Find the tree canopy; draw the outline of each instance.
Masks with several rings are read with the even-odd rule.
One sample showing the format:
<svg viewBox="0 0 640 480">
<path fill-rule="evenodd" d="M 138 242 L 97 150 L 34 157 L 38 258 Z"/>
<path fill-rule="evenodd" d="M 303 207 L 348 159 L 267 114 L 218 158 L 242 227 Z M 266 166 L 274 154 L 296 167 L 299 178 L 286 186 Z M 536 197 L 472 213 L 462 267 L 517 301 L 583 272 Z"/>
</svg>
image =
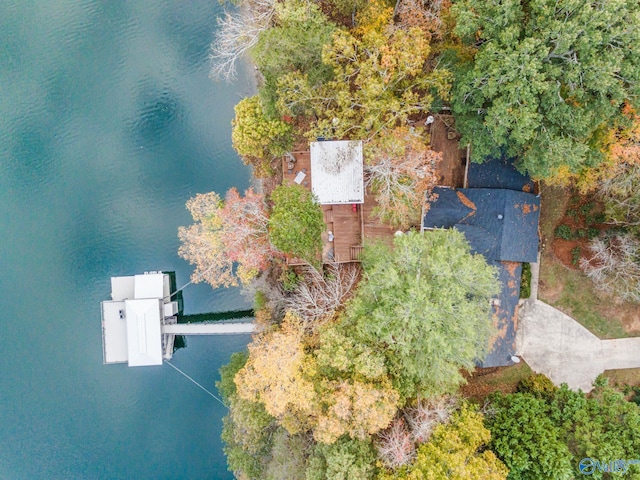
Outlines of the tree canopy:
<svg viewBox="0 0 640 480">
<path fill-rule="evenodd" d="M 245 284 L 266 268 L 269 262 L 277 253 L 271 246 L 268 237 L 268 217 L 263 196 L 254 192 L 250 187 L 243 198 L 236 189 L 232 188 L 228 191 L 224 200 L 214 192 L 198 195 L 187 202 L 187 207 L 191 213 L 195 223 L 188 227 L 179 227 L 178 235 L 182 243 L 178 254 L 196 266 L 192 278 L 194 284 L 204 280 L 213 287 L 238 285 L 238 278 Z M 238 269 L 233 269 L 236 262 Z"/>
<path fill-rule="evenodd" d="M 428 231 L 423 234 L 412 232 L 394 238 L 394 248 L 379 244 L 365 249 L 363 259 L 364 277 L 354 298 L 347 309 L 343 323 L 345 329 L 358 341 L 384 354 L 387 368 L 403 398 L 437 395 L 455 390 L 463 380 L 460 369 L 473 370 L 476 361 L 487 352 L 489 338 L 493 330 L 490 318 L 490 298 L 499 292 L 499 285 L 494 268 L 488 265 L 482 255 L 472 255 L 463 234 L 455 229 Z"/>
<path fill-rule="evenodd" d="M 598 165 L 604 158 L 601 146 L 603 134 L 620 120 L 625 102 L 635 100 L 640 90 L 640 11 L 635 0 L 596 2 L 584 0 L 511 0 L 500 2 L 489 2 L 481 0 L 457 0 L 452 7 L 457 23 L 455 31 L 465 42 L 478 48 L 474 61 L 461 64 L 457 73 L 452 105 L 458 128 L 463 135 L 462 142 L 472 144 L 472 160 L 477 161 L 504 153 L 519 158 L 519 166 L 535 178 L 550 178 L 579 173 L 587 167 Z"/>
<path fill-rule="evenodd" d="M 309 137 L 325 136 L 339 138 L 371 139 L 407 122 L 410 115 L 428 112 L 436 95 L 446 99 L 450 86 L 450 74 L 447 70 L 427 68 L 430 46 L 423 31 L 419 28 L 399 29 L 385 27 L 378 29 L 366 29 L 362 35 L 352 32 L 340 30 L 333 35 L 333 41 L 325 47 L 322 57 L 324 63 L 332 68 L 334 78 L 320 85 L 313 85 L 305 72 L 294 72 L 281 77 L 278 88 L 280 112 L 290 115 L 304 115 L 318 119 L 308 133 Z"/>
<path fill-rule="evenodd" d="M 491 447 L 510 470 L 509 479 L 569 479 L 581 476 L 578 466 L 579 461 L 586 456 L 605 463 L 611 460 L 636 458 L 640 440 L 640 408 L 607 386 L 598 386 L 588 398 L 583 392 L 573 392 L 564 385 L 556 390 L 530 391 L 525 387 L 520 393 L 506 395 L 496 394 L 492 396 L 486 423 L 492 435 Z M 631 466 L 627 478 L 640 478 L 640 472 L 637 466 Z M 603 472 L 595 471 L 591 478 L 609 478 Z"/>
<path fill-rule="evenodd" d="M 269 235 L 274 246 L 283 252 L 307 261 L 315 265 L 322 248 L 321 234 L 326 228 L 323 218 L 322 210 L 309 191 L 300 185 L 287 185 L 283 184 L 275 188 L 271 196 L 273 203 L 272 212 L 269 221 Z"/>
<path fill-rule="evenodd" d="M 232 123 L 232 138 L 233 146 L 246 163 L 254 166 L 254 174 L 258 177 L 270 177 L 273 173 L 270 169 L 270 161 L 274 158 L 283 154 L 290 148 L 292 142 L 291 131 L 291 126 L 285 122 L 278 119 L 271 119 L 265 114 L 261 100 L 258 96 L 243 98 L 235 107 L 235 118 Z"/>
<path fill-rule="evenodd" d="M 509 469 L 489 450 L 485 450 L 492 434 L 483 426 L 483 416 L 467 405 L 463 405 L 459 411 L 454 413 L 449 423 L 440 425 L 436 427 L 430 440 L 419 447 L 416 458 L 412 464 L 394 474 L 383 473 L 378 479 L 382 480 L 401 479 L 414 480 L 505 480 Z"/>
</svg>

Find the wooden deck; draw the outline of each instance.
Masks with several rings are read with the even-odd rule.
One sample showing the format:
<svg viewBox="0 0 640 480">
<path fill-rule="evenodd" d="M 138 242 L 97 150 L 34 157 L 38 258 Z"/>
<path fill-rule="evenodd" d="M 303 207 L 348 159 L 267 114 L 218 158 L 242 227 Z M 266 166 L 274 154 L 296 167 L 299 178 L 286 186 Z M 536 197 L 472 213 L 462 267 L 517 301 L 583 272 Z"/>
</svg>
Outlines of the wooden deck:
<svg viewBox="0 0 640 480">
<path fill-rule="evenodd" d="M 311 191 L 311 184 L 310 151 L 298 151 L 294 152 L 291 152 L 292 158 L 288 156 L 283 156 L 282 160 L 283 178 L 283 182 L 287 182 L 291 184 L 295 183 L 295 177 L 301 172 L 305 174 L 304 178 L 300 184 L 308 190 Z"/>
<path fill-rule="evenodd" d="M 388 225 L 380 223 L 380 221 L 373 215 L 373 211 L 377 204 L 373 195 L 368 190 L 365 194 L 365 202 L 363 206 L 363 225 L 364 237 L 366 242 L 381 241 L 391 246 L 396 229 Z"/>
<path fill-rule="evenodd" d="M 430 131 L 431 141 L 431 148 L 437 152 L 442 152 L 442 160 L 438 165 L 437 169 L 438 173 L 438 185 L 461 188 L 464 187 L 464 180 L 466 161 L 466 148 L 459 148 L 459 136 L 455 130 L 453 116 L 441 114 L 437 114 L 434 121 L 431 125 Z"/>
<path fill-rule="evenodd" d="M 380 224 L 372 213 L 376 205 L 374 197 L 367 190 L 364 204 L 328 205 L 322 205 L 324 220 L 326 228 L 322 235 L 323 244 L 322 263 L 336 262 L 341 263 L 358 262 L 363 246 L 363 241 L 370 241 L 381 240 L 391 245 L 395 229 L 387 225 Z M 291 152 L 296 161 L 291 161 L 291 157 L 285 156 L 282 161 L 283 169 L 283 182 L 294 183 L 297 175 L 302 171 L 305 175 L 301 185 L 311 191 L 312 174 L 310 166 L 310 151 Z M 306 263 L 298 259 L 289 258 L 287 262 L 291 265 L 300 265 Z M 333 237 L 330 241 L 329 231 Z"/>
</svg>

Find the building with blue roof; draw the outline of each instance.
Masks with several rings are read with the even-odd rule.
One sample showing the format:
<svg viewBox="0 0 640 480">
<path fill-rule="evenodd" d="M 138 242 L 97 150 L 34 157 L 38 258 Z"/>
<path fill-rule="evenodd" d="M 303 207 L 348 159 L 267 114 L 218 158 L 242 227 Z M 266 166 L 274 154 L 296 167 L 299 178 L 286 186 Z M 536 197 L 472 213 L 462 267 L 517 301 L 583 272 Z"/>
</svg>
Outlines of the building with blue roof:
<svg viewBox="0 0 640 480">
<path fill-rule="evenodd" d="M 422 225 L 423 230 L 438 228 L 455 228 L 464 233 L 473 253 L 483 255 L 488 263 L 496 267 L 502 287 L 499 297 L 492 301 L 492 318 L 498 334 L 491 340 L 489 355 L 480 363 L 482 367 L 504 366 L 512 364 L 511 358 L 515 353 L 515 337 L 522 267 L 523 262 L 537 262 L 539 240 L 538 231 L 540 198 L 531 192 L 535 187 L 531 180 L 518 172 L 510 160 L 496 159 L 481 165 L 473 164 L 469 166 L 467 183 L 469 188 L 456 189 L 445 187 L 434 188 L 437 198 L 424 215 Z"/>
</svg>

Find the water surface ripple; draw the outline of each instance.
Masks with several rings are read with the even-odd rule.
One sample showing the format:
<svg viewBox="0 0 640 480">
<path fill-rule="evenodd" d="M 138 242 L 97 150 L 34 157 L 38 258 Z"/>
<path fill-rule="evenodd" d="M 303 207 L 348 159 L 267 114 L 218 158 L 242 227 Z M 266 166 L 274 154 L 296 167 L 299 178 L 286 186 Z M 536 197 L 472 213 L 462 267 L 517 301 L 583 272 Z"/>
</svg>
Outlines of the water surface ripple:
<svg viewBox="0 0 640 480">
<path fill-rule="evenodd" d="M 0 479 L 229 479 L 219 437 L 224 408 L 169 367 L 132 368 L 102 365 L 99 301 L 109 296 L 109 276 L 159 269 L 177 270 L 178 284 L 186 283 L 192 268 L 177 256 L 177 227 L 191 222 L 184 204 L 194 193 L 248 186 L 249 174 L 230 147 L 230 123 L 235 102 L 250 90 L 246 80 L 230 86 L 212 83 L 208 78 L 208 49 L 221 7 L 217 1 L 139 0 L 134 2 L 77 0 L 40 2 L 0 1 L 0 303 L 3 312 L 0 321 Z M 220 367 L 232 353 L 245 347 L 247 337 L 189 338 L 188 348 L 177 353 L 173 363 L 212 390 Z M 248 302 L 236 290 L 214 291 L 200 284 L 185 290 L 186 313 L 246 308 Z"/>
</svg>

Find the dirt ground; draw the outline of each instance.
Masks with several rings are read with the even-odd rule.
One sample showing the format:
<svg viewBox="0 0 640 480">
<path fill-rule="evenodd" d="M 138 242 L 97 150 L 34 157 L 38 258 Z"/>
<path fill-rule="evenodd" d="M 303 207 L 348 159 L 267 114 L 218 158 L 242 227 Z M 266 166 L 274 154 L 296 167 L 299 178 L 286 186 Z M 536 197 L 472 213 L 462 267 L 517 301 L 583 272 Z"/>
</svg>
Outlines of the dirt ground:
<svg viewBox="0 0 640 480">
<path fill-rule="evenodd" d="M 463 397 L 469 398 L 478 403 L 483 403 L 484 399 L 490 394 L 497 391 L 504 393 L 511 393 L 515 392 L 519 381 L 527 377 L 533 373 L 526 363 L 522 362 L 516 365 L 505 367 L 479 368 L 470 375 L 464 375 L 468 383 L 461 388 L 460 392 Z"/>
<path fill-rule="evenodd" d="M 593 304 L 592 306 L 600 316 L 620 323 L 627 334 L 640 337 L 640 308 L 637 304 L 625 303 L 620 304 L 598 292 L 590 281 L 579 268 L 579 258 L 589 258 L 590 253 L 588 247 L 589 240 L 588 235 L 580 237 L 575 233 L 581 230 L 583 234 L 590 228 L 600 231 L 606 230 L 607 226 L 596 222 L 604 207 L 588 196 L 580 196 L 575 192 L 554 188 L 542 193 L 541 230 L 543 254 L 541 269 L 555 270 L 555 275 L 541 275 L 541 281 L 539 286 L 540 298 L 551 303 L 559 301 L 562 297 L 569 278 L 575 283 L 583 283 L 583 290 L 589 290 L 589 297 Z M 573 238 L 567 239 L 556 238 L 555 229 L 560 225 L 567 225 L 574 233 Z M 566 313 L 573 316 L 574 313 L 570 307 L 555 304 L 555 306 Z M 578 213 L 581 209 L 589 211 L 588 217 Z M 549 277 L 554 277 L 554 281 L 549 281 Z M 593 205 L 589 210 L 587 204 Z M 570 271 L 562 273 L 562 269 Z M 577 316 L 575 320 L 582 321 Z"/>
</svg>

